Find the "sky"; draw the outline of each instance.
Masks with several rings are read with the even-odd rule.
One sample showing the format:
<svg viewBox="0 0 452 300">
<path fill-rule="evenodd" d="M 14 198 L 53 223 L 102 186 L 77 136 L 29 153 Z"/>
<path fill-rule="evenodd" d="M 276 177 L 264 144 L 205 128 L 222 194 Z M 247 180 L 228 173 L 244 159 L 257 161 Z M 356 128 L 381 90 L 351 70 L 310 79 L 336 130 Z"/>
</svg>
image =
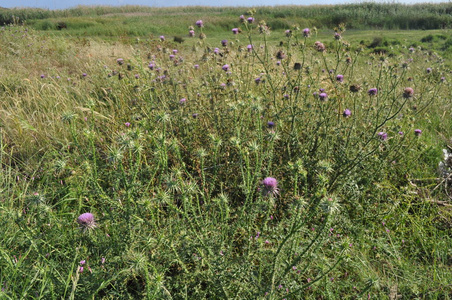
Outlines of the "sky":
<svg viewBox="0 0 452 300">
<path fill-rule="evenodd" d="M 187 6 L 251 6 L 263 6 L 286 5 L 296 4 L 297 5 L 328 4 L 338 4 L 364 2 L 359 0 L 273 0 L 249 0 L 245 1 L 241 0 L 171 0 L 87 0 L 0 0 L 0 7 L 12 8 L 13 7 L 31 7 L 49 9 L 64 9 L 74 7 L 78 5 L 109 5 L 113 6 L 130 5 L 142 5 L 156 7 Z M 374 2 L 381 2 L 385 3 L 392 2 L 408 4 L 421 3 L 434 3 L 449 2 L 452 0 L 406 0 L 388 1 L 384 0 L 382 1 L 371 1 Z"/>
</svg>

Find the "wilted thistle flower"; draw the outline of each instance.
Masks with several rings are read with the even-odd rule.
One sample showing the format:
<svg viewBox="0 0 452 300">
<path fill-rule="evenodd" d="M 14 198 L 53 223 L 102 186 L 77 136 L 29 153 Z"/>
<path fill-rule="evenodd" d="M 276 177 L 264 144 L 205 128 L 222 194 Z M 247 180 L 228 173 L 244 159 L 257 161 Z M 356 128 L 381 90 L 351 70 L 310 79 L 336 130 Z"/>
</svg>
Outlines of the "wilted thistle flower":
<svg viewBox="0 0 452 300">
<path fill-rule="evenodd" d="M 165 41 L 165 35 L 164 37 L 163 35 L 159 37 L 161 41 Z"/>
<path fill-rule="evenodd" d="M 255 19 L 253 17 L 249 17 L 247 20 L 247 22 L 251 24 L 252 23 L 253 23 Z"/>
<path fill-rule="evenodd" d="M 279 59 L 284 59 L 285 57 L 285 53 L 281 50 L 279 50 L 276 54 L 276 58 Z"/>
<path fill-rule="evenodd" d="M 446 78 L 445 77 L 441 77 L 440 80 L 441 82 L 445 82 Z"/>
<path fill-rule="evenodd" d="M 413 53 L 415 52 L 415 49 L 412 47 L 410 47 L 409 50 L 412 54 Z"/>
<path fill-rule="evenodd" d="M 278 195 L 279 191 L 278 186 L 277 188 L 278 183 L 276 179 L 272 177 L 266 177 L 262 182 L 264 195 L 271 195 L 275 196 Z"/>
<path fill-rule="evenodd" d="M 201 28 L 202 26 L 203 28 L 203 21 L 201 20 L 197 20 L 199 21 L 195 21 L 197 22 L 195 23 L 197 27 Z"/>
<path fill-rule="evenodd" d="M 336 40 L 340 40 L 342 38 L 340 34 L 337 32 L 335 32 L 334 37 Z"/>
<path fill-rule="evenodd" d="M 96 225 L 93 214 L 89 213 L 83 213 L 77 218 L 77 222 L 80 226 L 80 227 L 83 231 L 95 229 Z"/>
<path fill-rule="evenodd" d="M 200 39 L 202 40 L 206 38 L 206 35 L 203 33 L 202 32 L 199 36 L 199 40 Z"/>
<path fill-rule="evenodd" d="M 351 116 L 351 111 L 349 109 L 345 109 L 343 113 L 343 116 L 347 118 L 347 117 Z"/>
<path fill-rule="evenodd" d="M 317 51 L 322 52 L 324 52 L 326 48 L 325 48 L 324 44 L 319 41 L 316 41 L 314 45 L 314 47 Z"/>
<path fill-rule="evenodd" d="M 311 33 L 310 29 L 309 28 L 305 28 L 304 30 L 303 28 L 303 36 L 305 37 L 309 37 Z"/>
<path fill-rule="evenodd" d="M 301 63 L 294 63 L 294 65 L 293 69 L 296 70 L 300 70 L 302 66 L 301 67 Z"/>
<path fill-rule="evenodd" d="M 422 130 L 418 129 L 416 129 L 415 128 L 414 133 L 416 136 L 420 136 L 422 134 Z"/>
<path fill-rule="evenodd" d="M 319 94 L 319 99 L 323 101 L 327 99 L 328 97 L 327 93 L 323 93 L 325 92 Z"/>
<path fill-rule="evenodd" d="M 189 37 L 194 37 L 195 35 L 195 31 L 194 30 L 190 30 L 189 33 Z"/>
<path fill-rule="evenodd" d="M 339 74 L 339 75 L 336 76 L 336 80 L 339 82 L 343 82 L 344 76 Z"/>
<path fill-rule="evenodd" d="M 359 85 L 355 84 L 353 86 L 352 84 L 349 88 L 350 91 L 356 93 L 354 92 L 358 92 L 361 88 Z"/>
<path fill-rule="evenodd" d="M 225 71 L 227 71 L 231 68 L 230 67 L 228 64 L 224 64 L 226 65 L 223 65 L 222 69 Z"/>
<path fill-rule="evenodd" d="M 409 98 L 413 96 L 414 94 L 414 90 L 410 87 L 408 87 L 404 89 L 403 96 L 405 98 Z"/>
<path fill-rule="evenodd" d="M 352 60 L 351 57 L 346 57 L 346 63 L 349 64 L 353 61 Z"/>
<path fill-rule="evenodd" d="M 369 96 L 373 96 L 377 95 L 378 91 L 377 88 L 372 88 L 368 90 L 368 94 Z"/>
<path fill-rule="evenodd" d="M 119 64 L 117 65 L 122 65 L 124 62 L 125 61 L 121 58 L 119 58 L 115 61 Z"/>
<path fill-rule="evenodd" d="M 228 40 L 224 39 L 226 40 L 222 40 L 221 43 L 223 47 L 226 47 L 228 43 Z"/>
<path fill-rule="evenodd" d="M 383 141 L 386 141 L 388 137 L 387 134 L 388 133 L 383 132 L 379 132 L 378 134 L 377 132 L 377 136 Z"/>
<path fill-rule="evenodd" d="M 258 26 L 259 32 L 260 34 L 264 34 L 269 35 L 270 33 L 270 29 L 267 25 L 265 21 L 260 21 L 259 25 Z"/>
</svg>

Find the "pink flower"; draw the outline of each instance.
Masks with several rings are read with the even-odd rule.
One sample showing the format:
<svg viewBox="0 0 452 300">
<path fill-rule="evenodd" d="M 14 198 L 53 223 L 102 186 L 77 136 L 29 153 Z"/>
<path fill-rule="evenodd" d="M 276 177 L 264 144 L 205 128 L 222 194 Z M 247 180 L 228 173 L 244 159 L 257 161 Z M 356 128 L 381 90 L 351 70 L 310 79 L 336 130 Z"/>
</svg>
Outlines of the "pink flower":
<svg viewBox="0 0 452 300">
<path fill-rule="evenodd" d="M 96 225 L 93 214 L 89 213 L 83 213 L 85 214 L 81 214 L 77 219 L 77 222 L 80 226 L 81 229 L 85 231 L 86 230 L 90 230 L 95 228 L 96 226 Z"/>
</svg>

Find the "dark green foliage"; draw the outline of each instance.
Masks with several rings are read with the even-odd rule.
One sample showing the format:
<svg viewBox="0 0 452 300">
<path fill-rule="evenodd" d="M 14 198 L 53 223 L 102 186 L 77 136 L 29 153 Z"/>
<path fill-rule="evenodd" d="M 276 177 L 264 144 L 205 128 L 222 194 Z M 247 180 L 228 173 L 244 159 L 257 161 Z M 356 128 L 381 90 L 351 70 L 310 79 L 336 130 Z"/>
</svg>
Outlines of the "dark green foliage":
<svg viewBox="0 0 452 300">
<path fill-rule="evenodd" d="M 330 6 L 294 6 L 260 7 L 255 15 L 258 18 L 264 17 L 272 29 L 286 28 L 288 23 L 302 25 L 307 22 L 321 28 L 332 28 L 340 23 L 346 23 L 348 28 L 405 29 L 443 29 L 450 28 L 452 23 L 452 3 L 410 5 L 395 3 L 382 3 L 368 2 L 367 3 L 336 5 L 333 10 Z M 218 13 L 228 18 L 227 25 L 237 21 L 238 16 L 246 13 L 248 9 L 239 7 L 193 7 L 165 8 L 154 8 L 143 6 L 131 6 L 113 7 L 105 6 L 87 7 L 79 6 L 79 7 L 63 10 L 25 9 L 0 9 L 0 24 L 8 24 L 40 19 L 78 17 L 91 17 L 127 13 L 147 13 L 161 16 L 165 15 L 184 14 L 184 19 L 188 13 L 194 17 L 214 13 Z"/>
</svg>

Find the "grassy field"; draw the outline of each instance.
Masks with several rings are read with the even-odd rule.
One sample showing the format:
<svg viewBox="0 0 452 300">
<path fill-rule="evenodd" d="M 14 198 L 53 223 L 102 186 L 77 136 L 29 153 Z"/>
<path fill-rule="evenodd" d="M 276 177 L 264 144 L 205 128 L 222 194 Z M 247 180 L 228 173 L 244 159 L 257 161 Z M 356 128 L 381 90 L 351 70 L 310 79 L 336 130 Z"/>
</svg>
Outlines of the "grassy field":
<svg viewBox="0 0 452 300">
<path fill-rule="evenodd" d="M 452 299 L 452 144 L 451 29 L 405 30 L 348 29 L 346 24 L 313 28 L 314 22 L 285 27 L 269 26 L 279 11 L 289 15 L 290 10 L 263 8 L 248 12 L 230 8 L 197 8 L 161 9 L 151 18 L 151 9 L 78 8 L 81 14 L 45 11 L 40 18 L 31 10 L 25 23 L 8 24 L 0 29 L 0 223 L 0 299 L 427 299 Z M 438 8 L 448 10 L 448 5 L 418 6 L 418 10 Z M 183 43 L 174 42 L 174 36 L 183 38 Z M 280 17 L 285 25 L 291 18 Z"/>
</svg>

